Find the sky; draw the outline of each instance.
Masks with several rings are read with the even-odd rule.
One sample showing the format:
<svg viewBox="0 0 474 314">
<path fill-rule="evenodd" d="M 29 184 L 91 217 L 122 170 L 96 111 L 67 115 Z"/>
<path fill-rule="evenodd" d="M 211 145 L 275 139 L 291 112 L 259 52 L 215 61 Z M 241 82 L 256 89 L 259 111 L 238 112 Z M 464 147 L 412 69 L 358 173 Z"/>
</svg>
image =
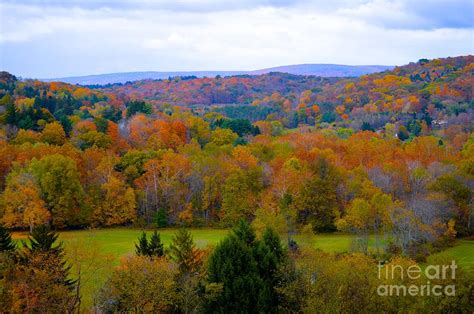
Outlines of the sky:
<svg viewBox="0 0 474 314">
<path fill-rule="evenodd" d="M 140 71 L 249 70 L 285 65 L 307 63 L 402 65 L 420 59 L 474 54 L 474 0 L 232 0 L 228 1 L 206 0 L 68 0 L 34 0 L 26 1 L 0 0 L 0 69 L 24 78 L 53 78 L 93 74 Z"/>
</svg>

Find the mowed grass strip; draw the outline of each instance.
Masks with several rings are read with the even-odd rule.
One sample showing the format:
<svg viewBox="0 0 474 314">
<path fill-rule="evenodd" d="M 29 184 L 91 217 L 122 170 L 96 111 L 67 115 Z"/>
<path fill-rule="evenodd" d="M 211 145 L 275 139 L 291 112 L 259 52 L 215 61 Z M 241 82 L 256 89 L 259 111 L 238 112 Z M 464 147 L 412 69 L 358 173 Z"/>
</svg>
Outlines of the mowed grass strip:
<svg viewBox="0 0 474 314">
<path fill-rule="evenodd" d="M 60 240 L 64 242 L 67 249 L 68 242 L 75 240 L 86 240 L 95 242 L 105 253 L 114 255 L 117 264 L 120 257 L 135 253 L 135 243 L 144 230 L 150 237 L 153 230 L 145 230 L 125 228 L 109 228 L 105 229 L 95 229 L 75 231 L 66 231 L 60 232 Z M 303 246 L 309 245 L 326 252 L 346 252 L 350 251 L 353 235 L 337 233 L 333 234 L 301 235 L 295 235 L 296 242 Z M 474 267 L 474 240 L 464 240 L 462 239 L 457 241 L 455 246 L 448 248 L 442 252 L 436 253 L 428 258 L 428 262 L 433 259 L 444 258 L 452 258 L 456 260 L 461 267 Z M 229 229 L 193 228 L 188 230 L 190 230 L 198 247 L 203 248 L 216 245 L 229 233 Z M 169 246 L 175 233 L 179 229 L 175 228 L 158 229 L 165 247 Z M 15 232 L 12 237 L 19 242 L 27 238 L 27 232 Z M 370 248 L 373 248 L 373 237 L 369 241 Z"/>
<path fill-rule="evenodd" d="M 146 230 L 126 228 L 106 228 L 104 229 L 96 229 L 73 231 L 66 231 L 60 232 L 60 240 L 64 242 L 65 246 L 72 240 L 86 240 L 93 241 L 102 248 L 104 253 L 113 254 L 118 262 L 120 257 L 135 253 L 135 243 L 143 231 L 147 232 L 149 237 L 154 230 Z M 333 233 L 335 234 L 295 235 L 296 242 L 303 246 L 309 245 L 326 252 L 350 252 L 353 235 Z M 461 266 L 474 267 L 474 240 L 469 240 L 461 239 L 456 242 L 455 246 L 448 248 L 442 252 L 436 253 L 428 258 L 428 263 L 431 259 L 441 257 L 450 258 L 454 258 Z M 229 229 L 193 228 L 188 230 L 190 230 L 198 247 L 203 248 L 216 245 L 229 233 Z M 170 244 L 174 235 L 178 229 L 176 228 L 166 228 L 157 230 L 161 236 L 162 241 L 167 248 Z M 13 232 L 13 238 L 19 242 L 27 238 L 27 232 Z M 372 250 L 374 246 L 373 236 L 369 241 L 369 246 Z"/>
<path fill-rule="evenodd" d="M 67 231 L 59 232 L 60 236 L 59 239 L 64 242 L 66 249 L 69 242 L 73 240 L 84 240 L 93 241 L 102 248 L 104 253 L 112 254 L 118 258 L 135 252 L 135 244 L 143 231 L 145 231 L 149 238 L 154 230 L 147 230 L 124 228 L 110 228 L 105 229 L 94 229 L 74 231 Z M 222 239 L 226 236 L 229 230 L 223 229 L 189 229 L 193 236 L 195 242 L 198 247 L 203 248 L 210 246 L 215 246 Z M 162 241 L 166 248 L 170 244 L 174 235 L 178 229 L 174 228 L 167 228 L 157 230 L 160 234 Z M 27 233 L 23 232 L 14 232 L 12 237 L 18 241 L 27 239 Z"/>
</svg>

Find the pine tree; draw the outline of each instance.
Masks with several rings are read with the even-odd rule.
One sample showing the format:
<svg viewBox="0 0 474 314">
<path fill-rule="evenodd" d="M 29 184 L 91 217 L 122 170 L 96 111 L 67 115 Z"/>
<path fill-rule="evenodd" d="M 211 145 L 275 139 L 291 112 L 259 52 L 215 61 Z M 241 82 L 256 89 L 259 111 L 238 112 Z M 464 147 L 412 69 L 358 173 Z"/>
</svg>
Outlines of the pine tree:
<svg viewBox="0 0 474 314">
<path fill-rule="evenodd" d="M 408 131 L 404 125 L 400 126 L 397 134 L 398 138 L 402 141 L 404 141 L 408 139 L 410 135 Z"/>
<path fill-rule="evenodd" d="M 21 287 L 21 293 L 16 293 L 10 289 L 6 289 L 7 295 L 0 296 L 0 298 L 7 302 L 7 306 L 14 308 L 13 312 L 56 313 L 74 313 L 79 297 L 73 290 L 77 291 L 76 281 L 71 279 L 69 274 L 70 268 L 66 263 L 65 255 L 62 243 L 57 243 L 58 234 L 52 231 L 46 226 L 38 226 L 33 229 L 28 239 L 29 241 L 23 242 L 23 246 L 21 250 L 12 261 L 8 275 L 3 278 L 2 283 L 7 287 Z M 0 302 L 5 307 L 5 303 Z"/>
<path fill-rule="evenodd" d="M 51 230 L 49 226 L 43 225 L 35 226 L 29 237 L 30 246 L 23 242 L 25 248 L 24 253 L 21 259 L 23 264 L 29 265 L 33 261 L 37 262 L 40 255 L 43 265 L 48 265 L 48 271 L 54 281 L 72 289 L 76 281 L 69 278 L 69 272 L 71 267 L 67 265 L 64 252 L 63 243 L 59 242 L 56 246 L 55 244 L 58 238 L 59 234 Z"/>
<path fill-rule="evenodd" d="M 16 246 L 12 239 L 10 234 L 8 230 L 2 225 L 0 225 L 0 253 L 11 252 L 13 252 L 16 248 Z"/>
<path fill-rule="evenodd" d="M 136 250 L 136 255 L 141 256 L 150 256 L 149 246 L 146 233 L 144 232 L 142 232 L 142 234 L 138 240 L 138 244 L 135 244 Z"/>
<path fill-rule="evenodd" d="M 249 240 L 256 238 L 254 232 L 246 223 L 240 222 L 229 236 L 226 237 L 215 249 L 209 259 L 208 268 L 208 284 L 222 284 L 223 290 L 216 298 L 205 304 L 204 312 L 230 313 L 237 312 L 248 313 L 259 312 L 258 297 L 263 285 L 262 281 L 258 273 L 258 266 L 254 258 L 253 248 L 254 242 Z"/>
<path fill-rule="evenodd" d="M 167 227 L 168 224 L 166 212 L 164 208 L 162 208 L 156 213 L 155 218 L 155 220 L 158 228 L 162 228 Z"/>
<path fill-rule="evenodd" d="M 150 256 L 155 257 L 160 257 L 164 255 L 164 247 L 161 241 L 160 234 L 156 231 L 155 230 L 151 237 L 148 247 L 148 249 Z"/>
<path fill-rule="evenodd" d="M 207 275 L 207 284 L 222 284 L 223 290 L 218 297 L 207 302 L 205 306 L 205 312 L 257 312 L 272 313 L 278 308 L 279 297 L 275 289 L 280 281 L 280 270 L 286 261 L 286 253 L 276 233 L 269 229 L 265 230 L 263 240 L 256 240 L 254 231 L 245 221 L 241 221 L 229 236 L 224 239 L 216 248 L 209 259 Z"/>
<path fill-rule="evenodd" d="M 16 125 L 18 121 L 18 112 L 14 103 L 11 96 L 7 93 L 0 101 L 3 103 L 6 109 L 5 118 L 5 122 L 8 124 Z"/>
<path fill-rule="evenodd" d="M 248 245 L 253 245 L 255 241 L 256 238 L 254 230 L 252 228 L 245 220 L 241 219 L 233 230 L 233 232 L 239 239 L 243 241 Z"/>
<path fill-rule="evenodd" d="M 262 312 L 269 313 L 275 311 L 276 306 L 278 303 L 278 294 L 274 291 L 280 280 L 281 275 L 278 270 L 283 266 L 286 259 L 286 255 L 281 243 L 280 239 L 273 229 L 267 228 L 264 233 L 263 238 L 256 246 L 254 250 L 254 257 L 258 266 L 258 270 L 263 286 L 259 293 L 259 306 Z"/>
<path fill-rule="evenodd" d="M 202 252 L 195 247 L 191 233 L 187 230 L 183 228 L 178 231 L 172 241 L 172 243 L 170 246 L 170 255 L 172 259 L 179 265 L 180 275 L 190 274 L 196 272 L 199 268 L 201 264 L 202 260 Z"/>
<path fill-rule="evenodd" d="M 49 227 L 45 225 L 39 225 L 33 229 L 29 237 L 30 247 L 28 247 L 24 242 L 24 246 L 32 252 L 39 251 L 45 252 L 50 251 L 55 251 L 62 252 L 62 244 L 54 248 L 53 249 L 53 245 L 56 241 L 59 235 L 53 231 L 51 231 Z"/>
<path fill-rule="evenodd" d="M 283 262 L 286 256 L 286 252 L 281 243 L 281 241 L 277 233 L 271 228 L 266 228 L 263 235 L 263 241 L 265 244 L 275 256 L 280 264 L 281 263 Z"/>
</svg>

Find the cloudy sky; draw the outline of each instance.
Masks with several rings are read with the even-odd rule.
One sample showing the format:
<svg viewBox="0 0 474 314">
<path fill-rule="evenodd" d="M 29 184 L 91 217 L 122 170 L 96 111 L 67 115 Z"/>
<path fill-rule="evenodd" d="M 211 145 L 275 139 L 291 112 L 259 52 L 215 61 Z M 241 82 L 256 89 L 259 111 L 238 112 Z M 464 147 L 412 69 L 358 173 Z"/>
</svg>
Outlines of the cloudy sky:
<svg viewBox="0 0 474 314">
<path fill-rule="evenodd" d="M 474 0 L 466 0 L 236 0 L 227 1 L 209 0 L 123 0 L 119 1 L 105 0 L 42 0 L 18 1 L 0 0 L 0 70 L 6 70 L 18 76 L 44 78 L 131 71 L 212 70 L 250 70 L 281 65 L 304 63 L 368 64 L 401 65 L 419 59 L 474 54 Z"/>
</svg>

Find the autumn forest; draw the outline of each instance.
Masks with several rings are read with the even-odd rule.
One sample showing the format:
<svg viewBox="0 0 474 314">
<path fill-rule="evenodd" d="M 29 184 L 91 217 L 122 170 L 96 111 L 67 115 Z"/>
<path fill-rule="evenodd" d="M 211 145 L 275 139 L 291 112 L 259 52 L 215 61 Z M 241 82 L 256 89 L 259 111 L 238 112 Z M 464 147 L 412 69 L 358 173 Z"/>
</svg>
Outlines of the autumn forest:
<svg viewBox="0 0 474 314">
<path fill-rule="evenodd" d="M 345 78 L 277 73 L 207 77 L 185 76 L 102 85 L 80 85 L 25 79 L 0 71 L 0 308 L 16 313 L 63 312 L 284 313 L 349 313 L 359 307 L 361 312 L 422 312 L 471 313 L 474 308 L 474 206 L 472 201 L 474 184 L 474 55 L 434 59 L 422 59 L 384 72 Z M 415 285 L 426 284 L 427 279 L 402 276 L 388 279 L 377 276 L 378 264 L 411 266 L 452 263 L 443 252 L 462 247 L 468 262 L 459 265 L 455 277 L 432 280 L 431 284 L 456 285 L 456 296 L 443 295 L 385 297 L 377 293 L 380 284 Z M 104 249 L 97 249 L 94 263 L 78 271 L 80 246 L 75 253 L 62 235 L 89 230 L 116 230 L 140 230 L 131 251 L 114 259 L 101 258 Z M 309 239 L 321 235 L 347 236 L 351 243 L 339 253 L 316 249 Z M 109 275 L 92 290 L 81 288 L 81 276 L 98 266 L 109 269 Z M 189 230 L 225 230 L 225 235 L 212 245 L 201 245 Z M 165 230 L 174 230 L 172 239 L 164 241 Z"/>
</svg>

